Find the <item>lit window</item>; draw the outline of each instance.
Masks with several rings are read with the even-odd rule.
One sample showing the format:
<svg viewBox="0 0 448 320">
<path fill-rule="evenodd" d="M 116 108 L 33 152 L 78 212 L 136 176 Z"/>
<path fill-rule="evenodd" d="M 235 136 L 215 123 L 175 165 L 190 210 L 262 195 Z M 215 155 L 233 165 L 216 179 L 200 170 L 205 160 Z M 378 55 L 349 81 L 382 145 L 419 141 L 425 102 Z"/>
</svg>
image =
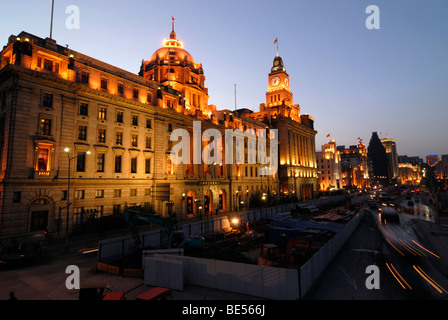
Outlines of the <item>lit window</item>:
<svg viewBox="0 0 448 320">
<path fill-rule="evenodd" d="M 39 131 L 40 135 L 47 135 L 47 136 L 51 135 L 51 119 L 43 118 L 41 118 Z"/>
<path fill-rule="evenodd" d="M 134 134 L 133 134 L 131 138 L 131 143 L 132 147 L 137 147 L 138 145 L 138 135 Z"/>
<path fill-rule="evenodd" d="M 78 133 L 78 140 L 86 141 L 87 139 L 87 126 L 79 126 Z"/>
<path fill-rule="evenodd" d="M 105 143 L 106 141 L 106 129 L 99 129 L 98 132 L 98 143 Z"/>
<path fill-rule="evenodd" d="M 123 133 L 121 132 L 116 132 L 116 145 L 122 145 L 123 141 Z"/>
<path fill-rule="evenodd" d="M 49 153 L 50 155 L 49 149 L 45 148 L 38 148 L 37 155 L 36 168 L 34 168 L 38 171 L 49 171 Z"/>
<path fill-rule="evenodd" d="M 106 120 L 107 110 L 107 108 L 105 107 L 99 107 L 98 115 L 98 119 L 102 120 Z"/>
</svg>

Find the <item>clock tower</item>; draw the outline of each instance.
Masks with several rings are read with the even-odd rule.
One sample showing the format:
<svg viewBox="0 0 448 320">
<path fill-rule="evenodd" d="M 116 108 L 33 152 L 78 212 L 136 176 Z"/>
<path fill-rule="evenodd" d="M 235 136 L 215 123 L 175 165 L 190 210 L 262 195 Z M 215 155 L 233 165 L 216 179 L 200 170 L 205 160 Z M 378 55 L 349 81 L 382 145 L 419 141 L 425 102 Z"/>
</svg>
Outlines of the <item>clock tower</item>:
<svg viewBox="0 0 448 320">
<path fill-rule="evenodd" d="M 271 107 L 284 104 L 288 106 L 293 106 L 293 95 L 290 90 L 289 83 L 289 75 L 287 74 L 281 57 L 277 55 L 274 59 L 273 64 L 271 71 L 268 76 L 268 90 L 266 93 L 266 105 Z"/>
</svg>

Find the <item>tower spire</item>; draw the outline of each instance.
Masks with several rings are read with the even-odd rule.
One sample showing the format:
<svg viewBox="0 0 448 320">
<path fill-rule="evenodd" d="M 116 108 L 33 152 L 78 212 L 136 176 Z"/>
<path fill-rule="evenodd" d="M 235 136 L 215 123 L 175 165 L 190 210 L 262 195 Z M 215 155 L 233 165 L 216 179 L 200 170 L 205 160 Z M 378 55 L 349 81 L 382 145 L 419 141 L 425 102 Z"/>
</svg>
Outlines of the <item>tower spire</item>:
<svg viewBox="0 0 448 320">
<path fill-rule="evenodd" d="M 176 34 L 174 30 L 174 23 L 175 19 L 174 16 L 171 17 L 172 21 L 172 32 L 170 34 L 170 39 L 176 39 Z"/>
</svg>

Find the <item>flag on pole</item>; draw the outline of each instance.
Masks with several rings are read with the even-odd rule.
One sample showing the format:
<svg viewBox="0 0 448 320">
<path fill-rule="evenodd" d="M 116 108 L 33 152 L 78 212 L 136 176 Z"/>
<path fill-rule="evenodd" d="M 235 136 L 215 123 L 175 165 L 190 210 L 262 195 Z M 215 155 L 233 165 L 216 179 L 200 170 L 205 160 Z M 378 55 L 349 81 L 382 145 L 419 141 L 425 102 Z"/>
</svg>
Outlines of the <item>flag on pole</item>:
<svg viewBox="0 0 448 320">
<path fill-rule="evenodd" d="M 274 42 L 274 44 L 276 44 L 278 40 L 278 38 L 276 38 Z"/>
<path fill-rule="evenodd" d="M 330 137 L 330 134 L 327 134 L 326 138 L 327 136 L 327 138 Z"/>
<path fill-rule="evenodd" d="M 174 16 L 170 17 L 172 18 L 172 21 L 176 21 L 175 20 Z"/>
</svg>

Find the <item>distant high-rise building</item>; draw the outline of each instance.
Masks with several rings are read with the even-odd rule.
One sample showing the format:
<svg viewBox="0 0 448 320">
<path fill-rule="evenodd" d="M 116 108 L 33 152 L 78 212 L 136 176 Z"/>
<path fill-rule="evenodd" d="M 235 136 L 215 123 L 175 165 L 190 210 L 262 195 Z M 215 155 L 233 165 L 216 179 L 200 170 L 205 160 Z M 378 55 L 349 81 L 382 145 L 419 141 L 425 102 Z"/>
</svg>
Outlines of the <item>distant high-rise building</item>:
<svg viewBox="0 0 448 320">
<path fill-rule="evenodd" d="M 387 162 L 387 155 L 386 150 L 380 140 L 378 136 L 377 132 L 372 132 L 372 136 L 370 140 L 367 152 L 369 160 L 372 165 L 372 175 L 371 179 L 372 181 L 372 185 L 377 184 L 387 184 L 389 181 L 389 176 Z"/>
<path fill-rule="evenodd" d="M 388 168 L 388 173 L 390 178 L 393 179 L 398 178 L 399 174 L 398 163 L 398 155 L 397 151 L 396 142 L 394 139 L 386 138 L 381 139 L 381 141 L 386 151 Z"/>
</svg>

